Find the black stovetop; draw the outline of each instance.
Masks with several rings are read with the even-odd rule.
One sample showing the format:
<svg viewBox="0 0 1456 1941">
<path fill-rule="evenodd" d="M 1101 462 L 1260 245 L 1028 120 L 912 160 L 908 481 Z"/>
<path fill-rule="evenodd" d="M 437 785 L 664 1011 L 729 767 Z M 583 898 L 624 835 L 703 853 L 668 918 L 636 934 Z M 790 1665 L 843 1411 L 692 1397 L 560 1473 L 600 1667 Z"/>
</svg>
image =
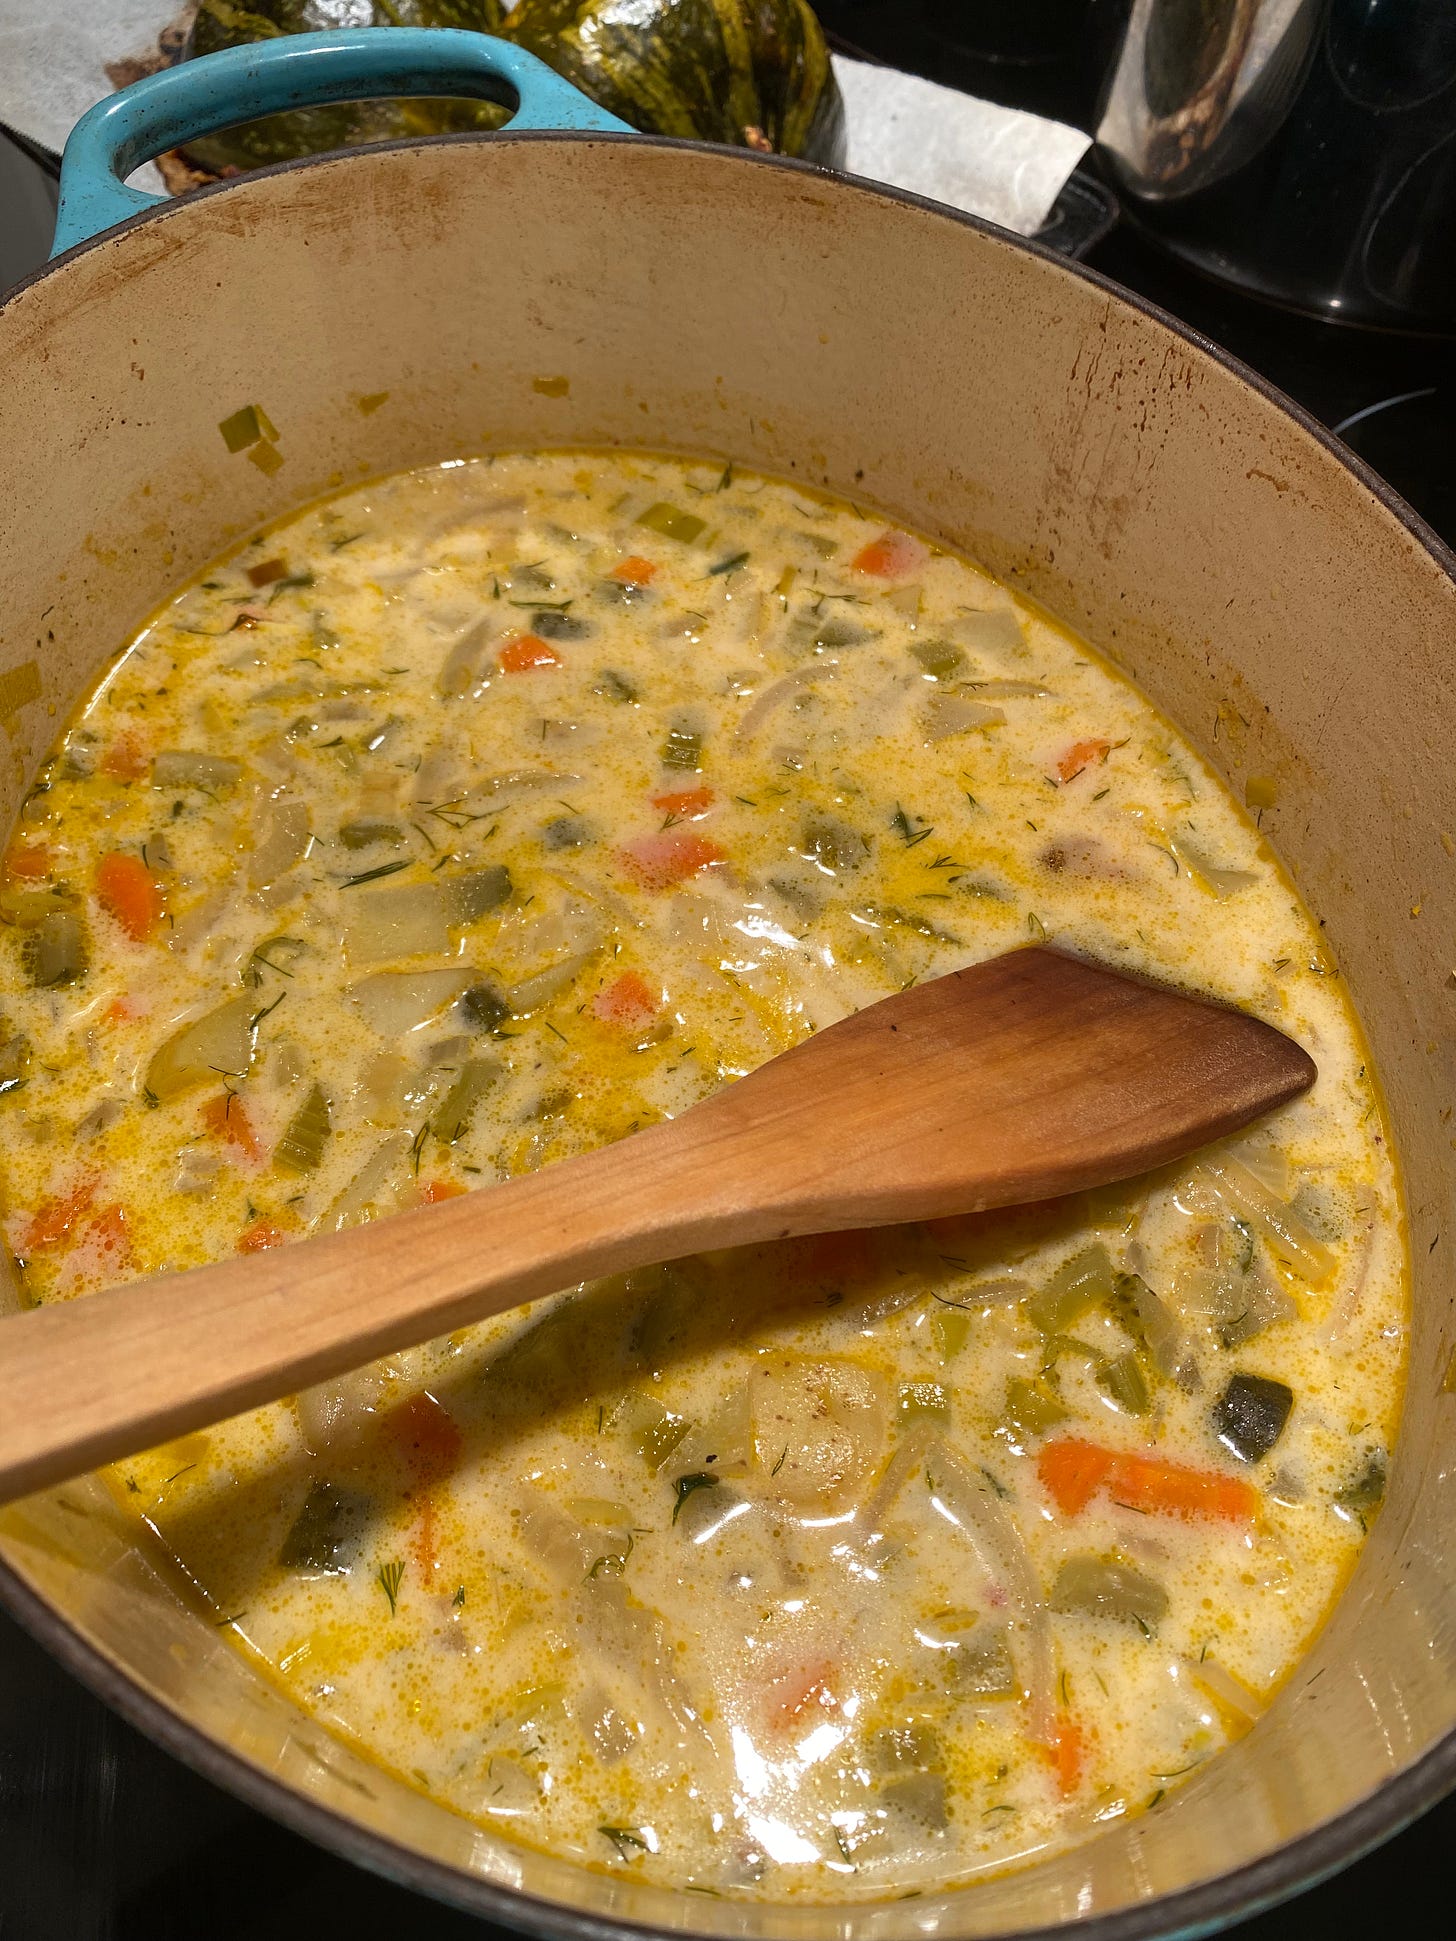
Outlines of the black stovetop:
<svg viewBox="0 0 1456 1941">
<path fill-rule="evenodd" d="M 365 1874 L 268 1821 L 197 1777 L 124 1725 L 0 1615 L 0 1941 L 312 1941 L 320 1933 L 389 1934 L 393 1941 L 479 1937 L 488 1927 Z M 1194 278 L 1123 225 L 1095 247 L 1090 263 L 1169 309 L 1286 390 L 1387 478 L 1448 542 L 1456 543 L 1456 378 L 1451 345 L 1361 334 L 1278 312 Z M 1083 42 L 1069 31 L 1060 59 L 1033 64 L 985 56 L 977 47 L 977 19 L 1005 21 L 1018 11 L 997 0 L 823 0 L 825 24 L 851 47 L 981 94 L 1089 125 L 1096 83 Z M 1256 1918 L 1240 1930 L 1243 1941 L 1346 1941 L 1440 1903 L 1456 1833 L 1455 1797 L 1379 1851 L 1285 1909 Z M 48 247 L 55 188 L 44 159 L 31 158 L 0 132 L 0 292 L 40 262 Z"/>
</svg>

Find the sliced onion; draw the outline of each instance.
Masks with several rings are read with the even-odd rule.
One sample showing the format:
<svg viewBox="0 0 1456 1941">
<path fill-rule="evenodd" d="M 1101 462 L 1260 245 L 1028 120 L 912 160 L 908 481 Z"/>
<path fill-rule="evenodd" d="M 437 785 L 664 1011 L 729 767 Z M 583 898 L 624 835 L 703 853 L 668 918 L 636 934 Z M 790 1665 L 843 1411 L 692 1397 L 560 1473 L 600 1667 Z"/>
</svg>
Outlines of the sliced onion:
<svg viewBox="0 0 1456 1941">
<path fill-rule="evenodd" d="M 1258 1230 L 1271 1247 L 1301 1278 L 1312 1284 L 1325 1280 L 1337 1265 L 1335 1256 L 1286 1201 L 1277 1198 L 1248 1168 L 1230 1155 L 1219 1161 L 1205 1161 L 1201 1168 L 1226 1206 Z"/>
<path fill-rule="evenodd" d="M 931 697 L 922 712 L 927 740 L 934 743 L 962 733 L 1004 725 L 1006 717 L 1002 709 L 953 693 L 940 693 Z"/>
<path fill-rule="evenodd" d="M 383 1037 L 392 1037 L 415 1030 L 428 1023 L 464 992 L 472 978 L 469 968 L 374 973 L 349 988 L 345 994 L 358 1007 L 366 1022 Z"/>
<path fill-rule="evenodd" d="M 881 1458 L 887 1433 L 885 1401 L 879 1381 L 868 1369 L 849 1361 L 775 1353 L 754 1371 L 749 1388 L 754 1456 L 770 1487 L 802 1509 L 834 1514 L 848 1505 Z"/>
<path fill-rule="evenodd" d="M 438 878 L 425 882 L 352 891 L 345 928 L 345 943 L 350 958 L 356 963 L 372 963 L 411 955 L 442 954 L 450 948 L 450 913 L 444 886 Z"/>
<path fill-rule="evenodd" d="M 302 1441 L 309 1454 L 339 1453 L 357 1446 L 371 1427 L 389 1384 L 383 1364 L 376 1364 L 299 1392 L 293 1399 Z"/>
<path fill-rule="evenodd" d="M 383 1142 L 330 1204 L 319 1221 L 319 1230 L 327 1232 L 362 1224 L 397 1210 L 396 1190 L 406 1179 L 412 1140 L 408 1133 L 399 1132 Z"/>
<path fill-rule="evenodd" d="M 597 957 L 603 946 L 603 940 L 508 988 L 506 995 L 513 1014 L 525 1016 L 550 1000 L 577 978 Z"/>
<path fill-rule="evenodd" d="M 296 865 L 307 852 L 310 839 L 310 815 L 307 805 L 293 800 L 272 805 L 265 831 L 249 862 L 248 879 L 250 887 L 258 889 L 272 884 Z"/>
<path fill-rule="evenodd" d="M 252 1063 L 254 998 L 243 995 L 183 1024 L 157 1049 L 149 1063 L 144 1080 L 145 1089 L 159 1100 L 166 1100 L 191 1087 L 203 1083 L 222 1084 L 225 1079 L 245 1077 Z"/>
<path fill-rule="evenodd" d="M 738 723 L 734 738 L 738 745 L 745 745 L 773 714 L 793 696 L 816 682 L 835 678 L 838 668 L 837 658 L 825 657 L 808 666 L 794 670 L 771 683 L 756 696 Z"/>
<path fill-rule="evenodd" d="M 447 654 L 438 674 L 436 684 L 439 695 L 445 699 L 457 698 L 467 693 L 475 683 L 480 662 L 496 631 L 495 622 L 487 615 L 465 631 Z"/>
</svg>

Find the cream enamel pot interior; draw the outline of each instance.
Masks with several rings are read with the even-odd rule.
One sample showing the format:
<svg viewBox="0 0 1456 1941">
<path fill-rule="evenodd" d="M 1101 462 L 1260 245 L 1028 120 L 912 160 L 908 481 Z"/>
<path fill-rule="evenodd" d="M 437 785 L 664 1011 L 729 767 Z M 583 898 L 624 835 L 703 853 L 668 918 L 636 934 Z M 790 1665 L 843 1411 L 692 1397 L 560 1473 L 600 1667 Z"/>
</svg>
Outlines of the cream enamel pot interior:
<svg viewBox="0 0 1456 1941">
<path fill-rule="evenodd" d="M 548 1935 L 610 1935 L 636 1928 L 814 1941 L 1029 1934 L 1075 1920 L 1094 1935 L 1189 1934 L 1282 1896 L 1383 1838 L 1456 1782 L 1456 1396 L 1441 1387 L 1454 1347 L 1451 1085 L 1456 937 L 1456 699 L 1453 561 L 1413 517 L 1287 404 L 1163 317 L 1038 249 L 935 207 L 768 157 L 610 134 L 510 134 L 391 145 L 279 168 L 139 216 L 62 257 L 0 307 L 0 685 L 7 822 L 65 714 L 133 627 L 222 546 L 311 497 L 375 473 L 493 448 L 618 444 L 716 454 L 846 491 L 970 552 L 1117 658 L 1240 791 L 1250 772 L 1278 778 L 1279 802 L 1264 824 L 1323 922 L 1385 1080 L 1408 1191 L 1416 1278 L 1410 1390 L 1389 1495 L 1348 1591 L 1310 1657 L 1252 1733 L 1141 1818 L 1110 1824 L 1049 1861 L 948 1894 L 873 1905 L 789 1908 L 674 1894 L 518 1849 L 443 1809 L 331 1738 L 234 1652 L 140 1547 L 97 1483 L 80 1482 L 0 1513 L 0 1597 L 63 1661 L 164 1746 L 254 1803 L 363 1864 L 517 1927 Z M 271 477 L 224 446 L 218 420 L 250 401 L 266 407 L 286 463 Z M 364 416 L 354 401 L 382 391 L 388 404 Z"/>
</svg>

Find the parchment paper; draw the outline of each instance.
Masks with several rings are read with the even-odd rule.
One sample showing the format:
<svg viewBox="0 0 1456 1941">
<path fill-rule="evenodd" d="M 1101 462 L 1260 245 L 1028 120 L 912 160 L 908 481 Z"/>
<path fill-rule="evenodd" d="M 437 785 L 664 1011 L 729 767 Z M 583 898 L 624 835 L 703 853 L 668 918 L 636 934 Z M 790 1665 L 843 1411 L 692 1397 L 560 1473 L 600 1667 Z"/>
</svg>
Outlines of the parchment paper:
<svg viewBox="0 0 1456 1941">
<path fill-rule="evenodd" d="M 845 100 L 849 138 L 848 167 L 852 172 L 950 204 L 1026 235 L 1040 226 L 1089 143 L 1087 135 L 1062 124 L 992 104 L 908 74 L 835 55 L 834 68 Z M 57 153 L 85 109 L 113 90 L 106 67 L 129 56 L 146 56 L 179 10 L 179 0 L 0 0 L 0 122 Z M 138 187 L 161 191 L 161 180 L 150 166 L 133 177 Z"/>
</svg>

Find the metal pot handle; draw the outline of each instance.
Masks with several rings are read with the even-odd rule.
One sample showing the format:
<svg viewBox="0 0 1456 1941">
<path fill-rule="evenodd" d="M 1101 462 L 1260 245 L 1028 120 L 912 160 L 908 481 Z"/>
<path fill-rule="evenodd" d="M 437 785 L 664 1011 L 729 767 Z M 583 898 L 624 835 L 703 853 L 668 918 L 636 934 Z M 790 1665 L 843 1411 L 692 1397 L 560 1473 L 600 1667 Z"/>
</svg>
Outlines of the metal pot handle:
<svg viewBox="0 0 1456 1941">
<path fill-rule="evenodd" d="M 422 96 L 479 98 L 515 107 L 511 129 L 634 132 L 528 52 L 498 38 L 463 30 L 384 27 L 292 35 L 227 49 L 159 72 L 96 104 L 78 123 L 65 143 L 53 257 L 128 218 L 162 206 L 167 199 L 126 186 L 125 177 L 143 163 L 194 138 L 270 114 L 303 106 L 375 98 Z"/>
</svg>

